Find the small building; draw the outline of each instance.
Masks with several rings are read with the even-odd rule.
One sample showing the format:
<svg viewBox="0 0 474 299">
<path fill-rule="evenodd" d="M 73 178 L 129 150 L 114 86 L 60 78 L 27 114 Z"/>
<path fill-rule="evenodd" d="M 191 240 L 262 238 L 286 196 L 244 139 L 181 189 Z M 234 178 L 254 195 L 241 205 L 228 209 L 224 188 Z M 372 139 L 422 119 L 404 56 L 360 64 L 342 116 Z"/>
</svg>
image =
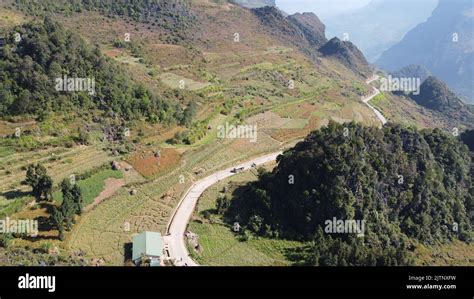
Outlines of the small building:
<svg viewBox="0 0 474 299">
<path fill-rule="evenodd" d="M 132 260 L 137 266 L 144 257 L 150 260 L 150 266 L 160 266 L 161 264 L 163 253 L 163 240 L 161 234 L 156 232 L 144 232 L 140 234 L 133 237 L 133 245 Z"/>
</svg>

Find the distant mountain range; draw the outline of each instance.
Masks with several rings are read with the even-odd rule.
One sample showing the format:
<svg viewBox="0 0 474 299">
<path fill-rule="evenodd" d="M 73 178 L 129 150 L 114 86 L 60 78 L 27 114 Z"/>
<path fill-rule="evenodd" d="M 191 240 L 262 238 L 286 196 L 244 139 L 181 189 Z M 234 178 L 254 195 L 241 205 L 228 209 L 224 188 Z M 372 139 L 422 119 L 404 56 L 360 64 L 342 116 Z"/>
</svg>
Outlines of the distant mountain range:
<svg viewBox="0 0 474 299">
<path fill-rule="evenodd" d="M 411 64 L 424 66 L 434 75 L 442 80 L 466 102 L 474 102 L 473 78 L 474 58 L 474 32 L 473 28 L 474 16 L 473 0 L 440 0 L 438 7 L 434 10 L 432 15 L 426 22 L 419 25 L 408 33 L 403 40 L 388 50 L 377 60 L 376 64 L 389 71 L 394 71 Z"/>
<path fill-rule="evenodd" d="M 370 62 L 374 62 L 383 52 L 401 40 L 406 33 L 420 23 L 426 21 L 437 4 L 438 0 L 373 0 L 367 5 L 353 12 L 328 18 L 323 18 L 324 23 L 327 25 L 328 36 L 337 36 L 341 39 L 346 32 L 350 40 L 360 48 Z"/>
</svg>

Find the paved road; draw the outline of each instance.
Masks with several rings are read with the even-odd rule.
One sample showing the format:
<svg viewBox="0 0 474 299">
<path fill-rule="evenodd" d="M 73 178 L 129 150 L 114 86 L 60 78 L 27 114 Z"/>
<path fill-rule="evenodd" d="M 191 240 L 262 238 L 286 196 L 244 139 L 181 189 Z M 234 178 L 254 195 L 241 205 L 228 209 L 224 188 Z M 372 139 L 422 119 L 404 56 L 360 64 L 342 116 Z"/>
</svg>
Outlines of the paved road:
<svg viewBox="0 0 474 299">
<path fill-rule="evenodd" d="M 387 119 L 384 117 L 382 113 L 369 103 L 369 101 L 373 99 L 375 97 L 380 94 L 380 92 L 377 88 L 373 87 L 372 86 L 373 91 L 369 96 L 365 97 L 362 98 L 362 100 L 368 107 L 372 109 L 383 125 L 387 124 Z M 374 76 L 370 78 L 366 81 L 367 85 L 379 79 L 379 75 L 374 75 Z"/>
<path fill-rule="evenodd" d="M 259 166 L 275 160 L 283 152 L 279 152 L 263 156 L 219 172 L 200 180 L 192 185 L 181 201 L 170 222 L 168 228 L 168 234 L 164 237 L 165 249 L 168 250 L 170 258 L 175 260 L 175 266 L 198 266 L 198 264 L 191 259 L 189 255 L 184 237 L 187 228 L 188 222 L 194 211 L 197 202 L 204 191 L 211 186 L 224 179 L 237 174 L 231 171 L 234 169 L 243 167 L 245 171 L 252 168 L 252 164 Z"/>
<path fill-rule="evenodd" d="M 243 168 L 243 170 L 247 170 L 251 168 L 253 164 L 259 166 L 275 160 L 282 152 L 279 152 L 256 158 L 252 160 L 216 173 L 212 175 L 200 180 L 192 185 L 179 204 L 168 226 L 167 234 L 164 238 L 165 248 L 169 253 L 169 258 L 174 260 L 176 266 L 199 266 L 189 255 L 184 237 L 188 223 L 194 211 L 196 205 L 200 197 L 205 190 L 219 181 L 237 174 L 231 171 L 236 168 Z M 361 100 L 372 109 L 380 120 L 383 126 L 388 122 L 380 111 L 379 111 L 368 102 L 381 92 L 373 86 L 373 93 Z M 379 76 L 373 76 L 365 82 L 369 84 L 379 79 Z"/>
</svg>

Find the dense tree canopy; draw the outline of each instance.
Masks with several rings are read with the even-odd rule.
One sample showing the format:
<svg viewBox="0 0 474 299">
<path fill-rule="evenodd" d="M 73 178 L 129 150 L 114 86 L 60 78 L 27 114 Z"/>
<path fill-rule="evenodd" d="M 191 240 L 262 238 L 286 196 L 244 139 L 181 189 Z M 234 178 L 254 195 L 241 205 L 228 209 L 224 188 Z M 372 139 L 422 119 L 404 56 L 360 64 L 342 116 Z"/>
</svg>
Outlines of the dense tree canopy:
<svg viewBox="0 0 474 299">
<path fill-rule="evenodd" d="M 45 111 L 65 111 L 75 109 L 99 109 L 106 112 L 112 111 L 117 113 L 126 119 L 138 118 L 142 116 L 169 122 L 183 114 L 178 104 L 172 105 L 167 101 L 158 98 L 143 86 L 134 83 L 120 67 L 102 55 L 99 48 L 89 46 L 78 36 L 66 30 L 46 16 L 43 23 L 30 23 L 17 27 L 7 34 L 7 44 L 0 51 L 0 116 L 30 114 L 35 115 Z M 71 78 L 87 79 L 94 80 L 94 94 L 88 90 L 72 91 L 57 90 L 57 80 L 64 77 Z"/>
<path fill-rule="evenodd" d="M 99 0 L 43 0 L 39 1 L 23 0 L 15 0 L 14 4 L 19 9 L 36 16 L 42 16 L 48 13 L 62 13 L 69 14 L 82 12 L 83 10 L 90 11 L 97 11 L 105 15 L 112 17 L 117 16 L 130 18 L 135 21 L 142 22 L 155 22 L 161 24 L 167 23 L 170 26 L 190 26 L 195 18 L 190 12 L 188 8 L 188 1 L 184 0 L 175 0 L 171 1 L 167 0 Z"/>
<path fill-rule="evenodd" d="M 409 263 L 406 257 L 407 239 L 414 238 L 429 245 L 457 239 L 469 242 L 471 238 L 470 203 L 473 197 L 470 173 L 471 160 L 468 149 L 454 137 L 446 135 L 438 129 L 421 131 L 390 124 L 382 129 L 364 127 L 354 123 L 343 125 L 332 123 L 328 127 L 312 133 L 305 140 L 286 152 L 278 158 L 279 164 L 272 173 L 263 173 L 257 182 L 251 183 L 237 191 L 226 216 L 229 221 L 238 221 L 257 234 L 310 241 L 315 243 L 305 250 L 312 252 L 312 264 L 392 265 Z M 325 234 L 326 221 L 334 218 L 344 220 L 364 220 L 366 224 L 363 238 L 352 234 Z"/>
</svg>

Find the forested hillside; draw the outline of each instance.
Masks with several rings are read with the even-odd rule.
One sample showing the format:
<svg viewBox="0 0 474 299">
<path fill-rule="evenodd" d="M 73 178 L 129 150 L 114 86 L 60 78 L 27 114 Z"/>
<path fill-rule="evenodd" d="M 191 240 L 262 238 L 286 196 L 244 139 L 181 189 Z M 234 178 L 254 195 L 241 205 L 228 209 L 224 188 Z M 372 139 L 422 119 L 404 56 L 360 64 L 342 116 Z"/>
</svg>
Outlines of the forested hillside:
<svg viewBox="0 0 474 299">
<path fill-rule="evenodd" d="M 84 11 L 98 11 L 111 17 L 117 16 L 122 17 L 128 17 L 136 21 L 144 22 L 175 23 L 188 24 L 193 18 L 188 9 L 187 1 L 177 0 L 172 1 L 158 0 L 136 0 L 132 1 L 122 0 L 76 0 L 72 1 L 68 0 L 43 0 L 39 1 L 21 0 L 14 0 L 14 6 L 23 11 L 38 16 L 53 12 L 58 12 L 70 14 Z"/>
<path fill-rule="evenodd" d="M 44 112 L 57 111 L 70 111 L 77 108 L 87 110 L 101 110 L 105 112 L 114 112 L 126 119 L 132 119 L 140 117 L 169 122 L 179 117 L 180 107 L 175 104 L 172 108 L 169 103 L 153 94 L 144 87 L 134 83 L 126 72 L 118 65 L 102 55 L 99 48 L 87 45 L 79 36 L 67 31 L 48 17 L 42 22 L 34 22 L 19 26 L 7 33 L 6 44 L 0 50 L 0 116 L 29 114 L 36 115 Z M 94 79 L 94 88 L 77 92 L 58 90 L 56 80 L 66 76 L 70 78 Z"/>
<path fill-rule="evenodd" d="M 456 239 L 470 243 L 472 234 L 469 216 L 473 195 L 470 171 L 471 159 L 467 147 L 454 137 L 446 135 L 437 129 L 420 131 L 391 124 L 382 129 L 371 128 L 352 123 L 347 125 L 331 123 L 328 127 L 310 134 L 305 140 L 278 158 L 279 164 L 272 173 L 261 173 L 259 181 L 252 183 L 237 191 L 225 216 L 231 222 L 238 221 L 256 234 L 274 237 L 310 241 L 310 245 L 297 254 L 305 263 L 323 265 L 401 265 L 410 263 L 407 253 L 411 246 L 410 240 L 414 239 L 427 245 L 440 244 Z M 364 220 L 366 224 L 363 238 L 353 234 L 325 234 L 325 222 L 334 218 L 344 220 Z"/>
</svg>

